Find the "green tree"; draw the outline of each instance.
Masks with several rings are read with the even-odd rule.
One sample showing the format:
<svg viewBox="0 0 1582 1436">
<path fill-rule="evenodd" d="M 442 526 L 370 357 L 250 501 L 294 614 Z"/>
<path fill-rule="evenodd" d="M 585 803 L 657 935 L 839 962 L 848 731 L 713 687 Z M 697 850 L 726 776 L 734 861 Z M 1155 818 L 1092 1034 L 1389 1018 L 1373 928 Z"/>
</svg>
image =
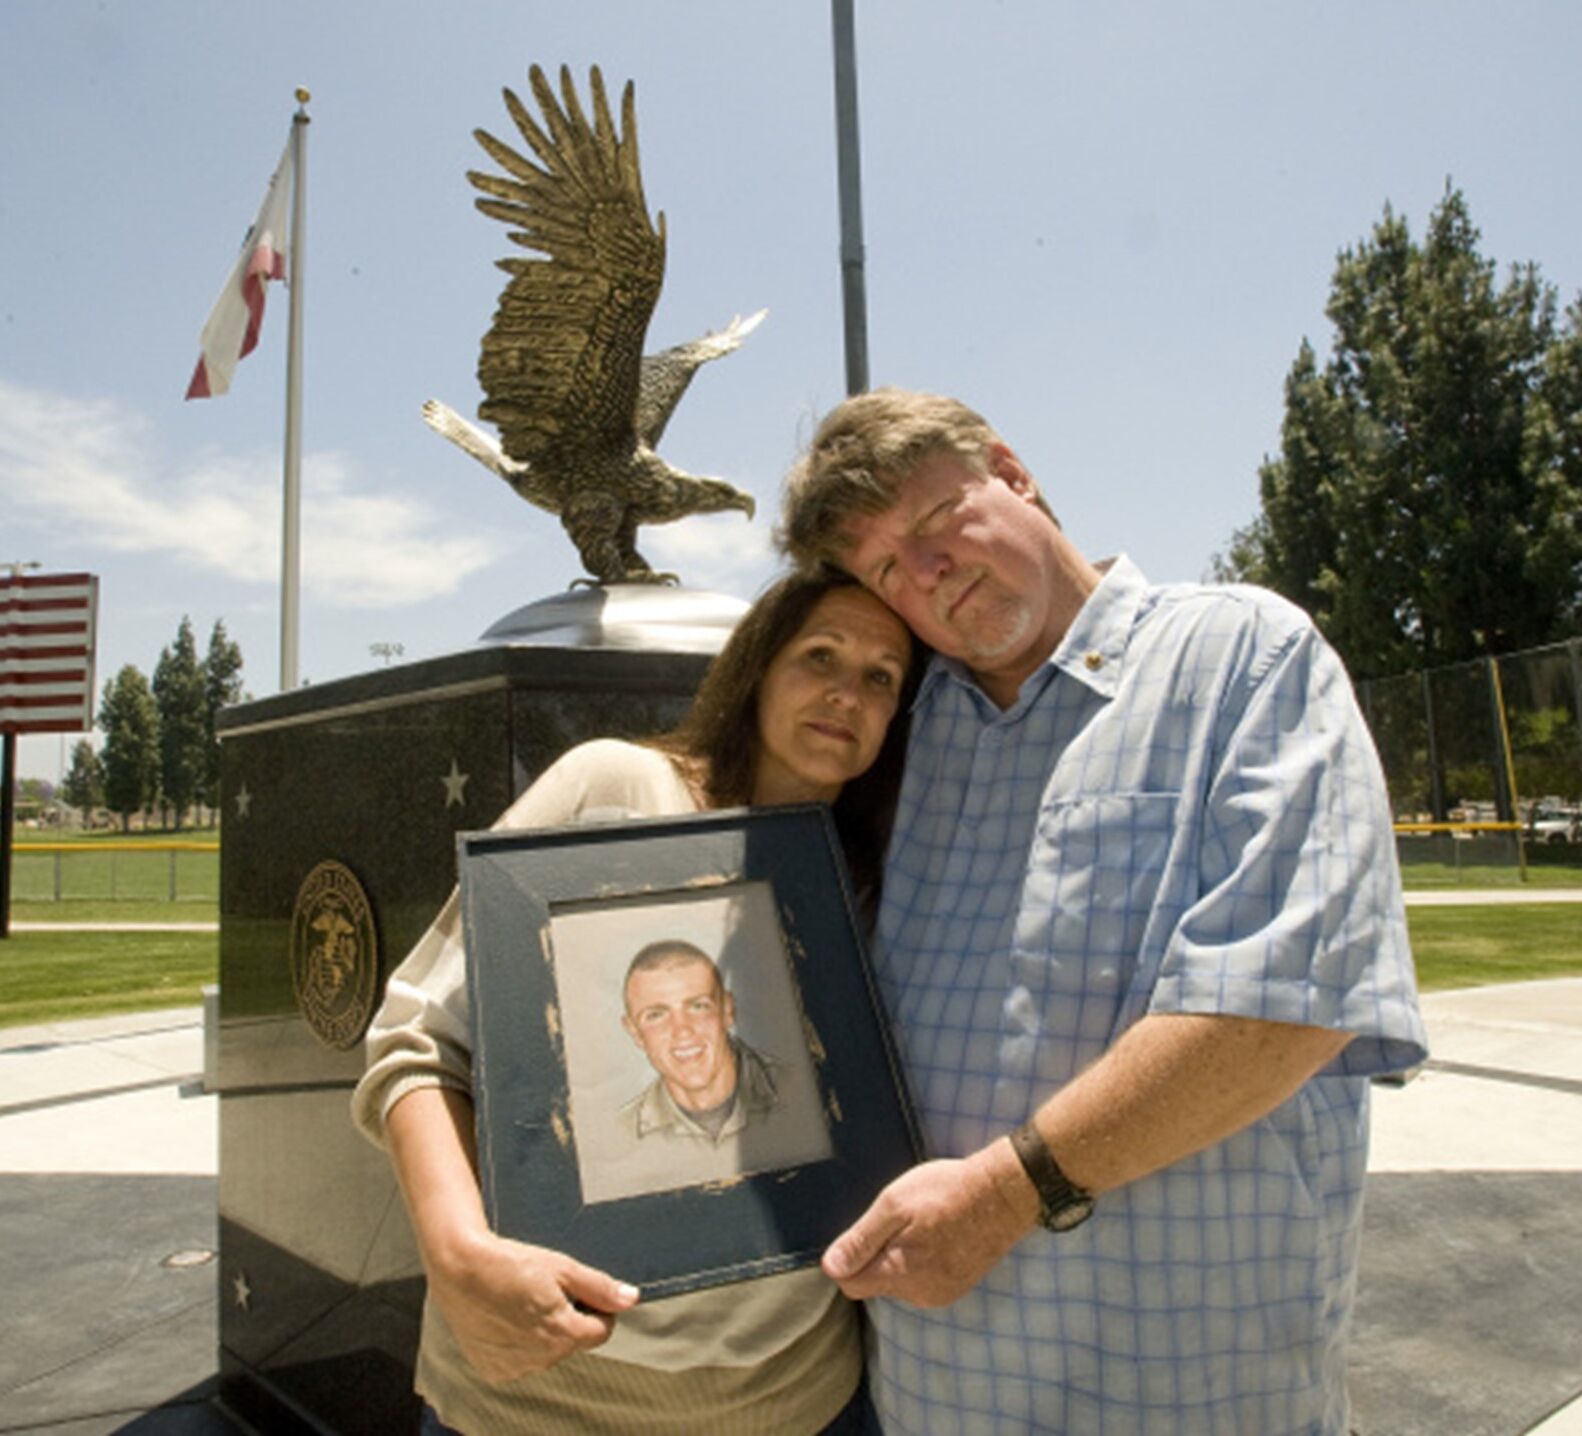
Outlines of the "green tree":
<svg viewBox="0 0 1582 1436">
<path fill-rule="evenodd" d="M 1463 195 L 1448 186 L 1420 246 L 1388 206 L 1369 239 L 1338 256 L 1326 313 L 1335 328 L 1333 353 L 1322 367 L 1305 339 L 1287 379 L 1280 453 L 1259 468 L 1260 512 L 1215 562 L 1217 574 L 1265 583 L 1308 609 L 1358 677 L 1398 673 L 1546 643 L 1573 631 L 1582 615 L 1582 314 L 1576 305 L 1558 320 L 1556 295 L 1533 264 L 1515 266 L 1502 286 L 1482 255 Z"/>
<path fill-rule="evenodd" d="M 53 789 L 46 780 L 34 777 L 21 779 L 16 783 L 14 803 L 16 816 L 25 821 L 37 822 L 41 819 L 53 796 Z"/>
<path fill-rule="evenodd" d="M 1572 802 L 1582 794 L 1582 768 L 1578 762 L 1579 747 L 1576 722 L 1569 707 L 1558 705 L 1553 707 L 1509 712 L 1517 791 L 1524 800 L 1553 795 Z"/>
<path fill-rule="evenodd" d="M 204 674 L 198 663 L 190 619 L 184 614 L 173 645 L 162 650 L 154 672 L 152 689 L 159 716 L 160 783 L 163 803 L 173 815 L 174 825 L 179 830 L 188 809 L 201 795 L 206 770 L 206 703 Z"/>
<path fill-rule="evenodd" d="M 216 732 L 216 718 L 221 709 L 239 701 L 242 695 L 241 673 L 243 660 L 239 646 L 229 638 L 222 620 L 217 620 L 212 629 L 203 668 L 204 704 L 204 771 L 202 800 L 212 813 L 219 809 L 220 767 L 220 747 Z"/>
<path fill-rule="evenodd" d="M 106 807 L 121 816 L 123 831 L 130 829 L 131 814 L 151 807 L 157 798 L 160 766 L 158 712 L 146 677 L 133 665 L 128 664 L 105 686 L 97 722 L 105 735 L 102 756 Z"/>
<path fill-rule="evenodd" d="M 70 766 L 63 779 L 62 792 L 66 802 L 81 811 L 84 827 L 91 824 L 93 811 L 104 804 L 104 768 L 98 756 L 89 740 L 81 739 L 73 747 Z"/>
</svg>

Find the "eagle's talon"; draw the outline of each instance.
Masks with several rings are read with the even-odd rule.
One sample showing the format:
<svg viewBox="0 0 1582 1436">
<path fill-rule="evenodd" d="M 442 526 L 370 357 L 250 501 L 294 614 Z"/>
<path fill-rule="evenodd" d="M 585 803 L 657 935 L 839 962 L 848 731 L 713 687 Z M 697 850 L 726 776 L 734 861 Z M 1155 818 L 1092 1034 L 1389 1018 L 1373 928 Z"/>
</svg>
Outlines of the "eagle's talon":
<svg viewBox="0 0 1582 1436">
<path fill-rule="evenodd" d="M 664 586 L 681 586 L 681 577 L 676 573 L 645 568 L 640 570 L 630 570 L 612 581 L 584 576 L 572 580 L 568 588 L 574 590 L 582 588 L 605 588 L 615 583 L 632 585 L 645 584 Z"/>
</svg>

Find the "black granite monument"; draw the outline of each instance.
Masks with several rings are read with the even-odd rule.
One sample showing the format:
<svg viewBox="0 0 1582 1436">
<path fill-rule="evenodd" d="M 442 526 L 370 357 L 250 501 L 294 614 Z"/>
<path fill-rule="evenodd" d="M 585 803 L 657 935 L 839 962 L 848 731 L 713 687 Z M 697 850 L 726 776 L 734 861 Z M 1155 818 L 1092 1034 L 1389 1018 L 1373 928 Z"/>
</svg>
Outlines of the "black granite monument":
<svg viewBox="0 0 1582 1436">
<path fill-rule="evenodd" d="M 225 823 L 222 850 L 218 1072 L 220 1123 L 221 1403 L 259 1430 L 401 1433 L 417 1426 L 411 1379 L 423 1287 L 416 1250 L 389 1164 L 351 1126 L 348 1100 L 363 1067 L 361 1035 L 390 972 L 425 930 L 455 881 L 455 834 L 487 826 L 553 759 L 573 744 L 594 736 L 638 736 L 664 730 L 680 716 L 704 668 L 744 606 L 734 600 L 667 587 L 601 588 L 529 606 L 492 629 L 478 649 L 291 692 L 229 710 L 221 718 Z"/>
</svg>

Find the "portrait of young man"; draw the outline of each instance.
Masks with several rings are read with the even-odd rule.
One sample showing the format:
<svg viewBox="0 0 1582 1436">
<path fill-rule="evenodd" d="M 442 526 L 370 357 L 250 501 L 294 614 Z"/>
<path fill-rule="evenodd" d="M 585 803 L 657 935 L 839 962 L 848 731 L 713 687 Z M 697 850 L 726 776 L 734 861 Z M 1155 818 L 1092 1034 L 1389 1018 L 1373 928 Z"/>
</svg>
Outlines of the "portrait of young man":
<svg viewBox="0 0 1582 1436">
<path fill-rule="evenodd" d="M 551 921 L 579 1181 L 589 1203 L 663 1192 L 826 1160 L 835 1150 L 770 884 L 759 883 L 654 903 L 592 904 Z"/>
<path fill-rule="evenodd" d="M 624 985 L 623 1027 L 643 1053 L 657 1075 L 647 1088 L 622 1108 L 622 1120 L 634 1140 L 673 1143 L 705 1142 L 715 1146 L 753 1123 L 767 1120 L 781 1100 L 776 1076 L 780 1064 L 757 1053 L 735 1033 L 735 1005 L 712 958 L 695 945 L 675 938 L 648 943 L 631 961 Z"/>
</svg>

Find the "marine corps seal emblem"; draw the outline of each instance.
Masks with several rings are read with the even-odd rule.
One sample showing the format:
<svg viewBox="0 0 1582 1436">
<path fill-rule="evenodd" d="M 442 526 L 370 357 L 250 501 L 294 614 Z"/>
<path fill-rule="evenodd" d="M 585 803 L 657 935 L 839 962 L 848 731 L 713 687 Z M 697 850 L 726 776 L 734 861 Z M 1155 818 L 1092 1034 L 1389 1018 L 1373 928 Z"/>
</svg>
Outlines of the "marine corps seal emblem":
<svg viewBox="0 0 1582 1436">
<path fill-rule="evenodd" d="M 328 859 L 313 868 L 298 889 L 291 930 L 290 959 L 293 985 L 299 1010 L 315 1035 L 328 1047 L 343 1050 L 353 1047 L 364 1033 L 373 1013 L 378 971 L 378 945 L 370 904 L 356 876 L 344 864 Z"/>
</svg>

